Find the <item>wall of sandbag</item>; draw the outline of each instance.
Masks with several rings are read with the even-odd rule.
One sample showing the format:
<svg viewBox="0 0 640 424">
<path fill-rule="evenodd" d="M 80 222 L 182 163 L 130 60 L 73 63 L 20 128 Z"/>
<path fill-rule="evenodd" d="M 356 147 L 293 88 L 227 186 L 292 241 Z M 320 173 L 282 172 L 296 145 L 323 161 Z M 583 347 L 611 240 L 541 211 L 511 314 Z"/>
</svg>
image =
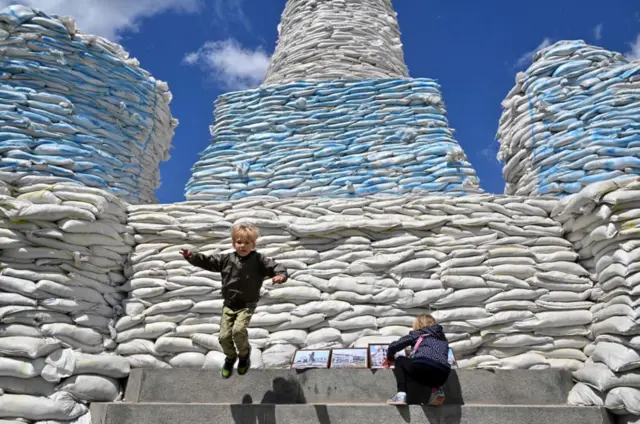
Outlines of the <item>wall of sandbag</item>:
<svg viewBox="0 0 640 424">
<path fill-rule="evenodd" d="M 318 82 L 299 82 L 225 94 L 216 101 L 215 122 L 211 129 L 213 141 L 204 151 L 192 170 L 192 176 L 185 188 L 186 200 L 224 200 L 267 195 L 279 198 L 304 197 L 359 197 L 376 194 L 427 193 L 434 192 L 445 193 L 453 196 L 479 192 L 479 180 L 448 125 L 444 103 L 437 83 L 429 79 L 398 79 Z"/>
<path fill-rule="evenodd" d="M 278 29 L 278 42 L 266 75 L 265 84 L 276 84 L 304 80 L 322 80 L 388 78 L 400 78 L 409 76 L 405 63 L 396 13 L 389 0 L 289 0 L 284 9 Z"/>
<path fill-rule="evenodd" d="M 611 185 L 564 199 L 479 195 L 460 198 L 446 196 L 317 200 L 256 198 L 225 202 L 186 202 L 168 205 L 126 206 L 111 193 L 75 185 L 41 185 L 18 189 L 18 198 L 0 195 L 0 389 L 0 419 L 20 418 L 32 422 L 85 418 L 88 402 L 116 400 L 121 397 L 121 380 L 132 367 L 190 367 L 219 368 L 224 358 L 217 340 L 222 307 L 220 275 L 190 266 L 178 252 L 185 247 L 208 253 L 230 251 L 229 229 L 234 222 L 249 221 L 261 227 L 259 250 L 285 264 L 292 276 L 283 286 L 264 285 L 263 298 L 250 327 L 254 368 L 286 368 L 296 348 L 358 346 L 391 341 L 407 333 L 416 314 L 432 312 L 445 329 L 461 367 L 542 369 L 551 367 L 572 370 L 579 383 L 570 396 L 571 403 L 601 402 L 618 413 L 636 413 L 638 335 L 634 256 L 638 246 L 635 209 L 640 183 L 635 179 L 616 192 Z"/>
<path fill-rule="evenodd" d="M 568 239 L 574 241 L 575 249 L 580 255 L 580 261 L 592 275 L 595 283 L 590 298 L 596 302 L 591 308 L 593 319 L 591 330 L 592 343 L 584 349 L 589 359 L 584 368 L 574 372 L 574 378 L 578 383 L 571 392 L 569 402 L 578 405 L 603 405 L 616 414 L 633 416 L 625 417 L 620 422 L 633 423 L 640 421 L 640 224 L 640 177 L 624 177 L 619 179 L 597 183 L 560 203 L 554 213 L 556 219 L 564 225 Z"/>
<path fill-rule="evenodd" d="M 500 146 L 498 158 L 506 163 L 502 172 L 506 182 L 505 194 L 565 196 L 579 191 L 587 185 L 625 175 L 640 173 L 640 135 L 637 129 L 640 124 L 640 62 L 630 62 L 621 54 L 586 44 L 582 41 L 561 41 L 536 53 L 532 65 L 525 71 L 517 74 L 516 83 L 503 102 L 503 111 L 497 135 Z"/>
<path fill-rule="evenodd" d="M 226 202 L 189 202 L 166 205 L 130 206 L 127 224 L 135 230 L 136 245 L 127 269 L 125 315 L 116 323 L 118 353 L 129 359 L 131 367 L 220 367 L 224 358 L 217 340 L 222 308 L 220 275 L 190 266 L 178 252 L 185 247 L 207 254 L 230 251 L 229 229 L 235 222 L 250 221 L 262 230 L 257 249 L 288 267 L 292 279 L 282 287 L 265 282 L 262 300 L 252 320 L 249 335 L 253 348 L 253 367 L 287 368 L 296 348 L 363 346 L 373 342 L 389 342 L 407 333 L 416 315 L 431 311 L 444 328 L 462 367 L 543 369 L 548 367 L 576 370 L 583 365 L 591 320 L 589 293 L 593 285 L 570 243 L 563 238 L 563 228 L 548 216 L 558 202 L 553 199 L 479 195 L 460 198 L 444 196 L 315 200 L 255 198 Z"/>
<path fill-rule="evenodd" d="M 121 397 L 121 379 L 129 374 L 129 361 L 114 354 L 116 343 L 115 319 L 121 312 L 125 296 L 120 288 L 126 281 L 123 271 L 124 263 L 134 244 L 133 230 L 126 226 L 126 205 L 113 194 L 79 185 L 59 183 L 51 185 L 39 184 L 17 188 L 16 198 L 0 194 L 0 422 L 49 423 L 79 419 L 78 423 L 90 422 L 87 405 L 91 401 L 113 401 Z"/>
<path fill-rule="evenodd" d="M 171 94 L 166 83 L 156 80 L 118 45 L 96 36 L 85 34 L 78 30 L 73 19 L 47 15 L 37 10 L 18 5 L 13 5 L 0 10 L 0 154 L 0 179 L 16 187 L 28 187 L 37 183 L 77 182 L 90 187 L 106 189 L 133 203 L 155 203 L 155 189 L 160 185 L 159 162 L 168 159 L 168 152 L 177 122 L 170 113 Z"/>
</svg>

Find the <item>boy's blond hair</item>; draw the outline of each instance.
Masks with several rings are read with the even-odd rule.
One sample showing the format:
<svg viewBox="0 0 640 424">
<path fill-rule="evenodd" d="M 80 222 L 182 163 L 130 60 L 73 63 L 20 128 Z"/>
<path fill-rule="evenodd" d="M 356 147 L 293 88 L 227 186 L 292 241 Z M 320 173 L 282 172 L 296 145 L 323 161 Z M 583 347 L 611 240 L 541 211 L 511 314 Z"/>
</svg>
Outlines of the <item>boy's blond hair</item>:
<svg viewBox="0 0 640 424">
<path fill-rule="evenodd" d="M 255 244 L 259 236 L 259 229 L 255 226 L 250 224 L 242 223 L 237 223 L 232 226 L 231 235 L 232 241 L 236 241 L 238 237 L 245 237 Z"/>
<path fill-rule="evenodd" d="M 436 325 L 436 321 L 434 317 L 432 315 L 428 314 L 422 314 L 416 318 L 413 324 L 413 330 L 417 331 L 418 330 L 425 327 L 430 326 Z"/>
</svg>

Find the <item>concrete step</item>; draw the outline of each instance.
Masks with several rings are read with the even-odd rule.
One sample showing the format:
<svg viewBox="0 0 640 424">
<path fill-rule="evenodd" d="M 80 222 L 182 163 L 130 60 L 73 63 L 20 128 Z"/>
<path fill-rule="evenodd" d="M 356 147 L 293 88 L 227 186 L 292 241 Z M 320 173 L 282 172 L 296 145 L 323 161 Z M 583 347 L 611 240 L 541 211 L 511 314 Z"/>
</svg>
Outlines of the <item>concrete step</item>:
<svg viewBox="0 0 640 424">
<path fill-rule="evenodd" d="M 270 404 L 339 403 L 382 403 L 395 393 L 396 385 L 392 370 L 340 369 L 312 369 L 303 371 L 289 370 L 252 370 L 245 376 L 234 375 L 229 380 L 221 379 L 219 372 L 199 369 L 147 370 L 136 369 L 131 372 L 125 392 L 125 401 L 147 403 L 266 403 Z M 564 405 L 573 383 L 571 373 L 555 370 L 453 370 L 445 387 L 446 404 L 459 405 L 463 404 L 496 405 Z M 420 403 L 425 401 L 430 392 L 423 387 L 410 387 L 410 403 Z"/>
<path fill-rule="evenodd" d="M 247 404 L 168 404 L 146 403 L 131 404 L 125 403 L 97 404 L 91 406 L 92 424 L 257 424 L 383 424 L 427 423 L 450 424 L 539 424 L 544 423 L 581 424 L 611 424 L 610 416 L 603 408 L 558 406 L 515 406 L 455 405 L 436 407 L 396 407 L 384 405 L 359 404 L 291 405 Z"/>
</svg>

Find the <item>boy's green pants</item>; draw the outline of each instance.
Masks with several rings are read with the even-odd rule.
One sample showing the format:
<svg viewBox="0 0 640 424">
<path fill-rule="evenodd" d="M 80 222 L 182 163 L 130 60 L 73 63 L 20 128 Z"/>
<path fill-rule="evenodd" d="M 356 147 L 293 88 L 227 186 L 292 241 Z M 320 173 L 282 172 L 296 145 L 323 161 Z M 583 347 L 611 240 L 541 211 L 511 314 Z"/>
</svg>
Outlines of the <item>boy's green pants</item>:
<svg viewBox="0 0 640 424">
<path fill-rule="evenodd" d="M 234 310 L 225 306 L 223 309 L 223 313 L 221 321 L 221 327 L 219 335 L 219 341 L 224 353 L 228 359 L 233 359 L 237 358 L 238 353 L 246 354 L 249 349 L 248 325 L 254 312 L 254 308 L 245 308 Z"/>
</svg>

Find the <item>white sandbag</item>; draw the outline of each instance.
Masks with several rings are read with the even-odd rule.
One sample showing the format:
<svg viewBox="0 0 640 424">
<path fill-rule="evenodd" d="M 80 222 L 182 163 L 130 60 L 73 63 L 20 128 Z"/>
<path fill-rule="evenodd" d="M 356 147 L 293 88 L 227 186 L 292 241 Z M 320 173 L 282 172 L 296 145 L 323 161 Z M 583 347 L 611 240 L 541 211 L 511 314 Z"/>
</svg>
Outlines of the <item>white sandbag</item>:
<svg viewBox="0 0 640 424">
<path fill-rule="evenodd" d="M 136 355 L 131 355 L 123 357 L 127 362 L 131 369 L 140 368 L 165 369 L 171 369 L 172 366 L 156 357 L 152 355 L 148 354 L 140 354 Z"/>
<path fill-rule="evenodd" d="M 308 287 L 283 287 L 279 288 L 273 289 L 268 292 L 267 297 L 271 299 L 294 300 L 292 299 L 305 300 L 318 300 L 321 298 L 321 294 L 320 290 L 314 288 Z"/>
<path fill-rule="evenodd" d="M 339 341 L 341 338 L 341 331 L 337 329 L 333 328 L 323 328 L 318 330 L 308 333 L 304 344 L 306 346 L 313 345 L 317 345 L 323 343 L 329 343 Z"/>
<path fill-rule="evenodd" d="M 334 316 L 346 311 L 351 310 L 352 306 L 348 302 L 333 300 L 325 300 L 321 301 L 314 301 L 298 306 L 291 311 L 291 315 L 303 317 L 311 314 L 318 313 L 322 314 L 328 317 Z"/>
<path fill-rule="evenodd" d="M 342 320 L 332 319 L 328 320 L 329 327 L 335 328 L 341 331 L 363 329 L 369 328 L 370 329 L 377 329 L 377 321 L 375 317 L 371 316 L 362 316 L 360 317 L 353 318 Z"/>
<path fill-rule="evenodd" d="M 129 375 L 130 369 L 128 362 L 120 356 L 106 353 L 98 355 L 92 355 L 79 353 L 75 355 L 75 363 L 74 374 L 94 374 L 114 378 L 124 378 Z M 46 358 L 48 362 L 55 353 Z"/>
<path fill-rule="evenodd" d="M 501 368 L 506 369 L 526 369 L 531 367 L 535 365 L 544 364 L 546 363 L 546 359 L 541 355 L 533 353 L 527 353 L 499 360 Z"/>
<path fill-rule="evenodd" d="M 592 324 L 591 330 L 595 338 L 602 334 L 632 335 L 637 334 L 640 330 L 640 324 L 637 323 L 632 319 L 628 317 L 616 316 Z"/>
<path fill-rule="evenodd" d="M 144 325 L 120 332 L 117 335 L 116 341 L 119 343 L 125 342 L 134 339 L 155 339 L 173 330 L 178 326 L 174 323 L 168 322 L 158 322 Z"/>
<path fill-rule="evenodd" d="M 465 339 L 449 343 L 449 347 L 453 350 L 454 353 L 461 355 L 471 352 L 475 350 L 483 344 L 483 338 L 479 336 L 473 336 L 468 339 Z"/>
<path fill-rule="evenodd" d="M 280 331 L 274 332 L 269 335 L 269 339 L 268 344 L 280 344 L 287 343 L 298 346 L 303 346 L 307 338 L 307 332 L 303 330 L 286 330 L 284 331 Z"/>
<path fill-rule="evenodd" d="M 30 358 L 32 359 L 46 356 L 56 350 L 60 347 L 60 342 L 54 339 L 47 339 L 28 337 L 0 337 L 0 355 L 5 356 L 14 356 Z"/>
<path fill-rule="evenodd" d="M 270 332 L 281 331 L 296 329 L 308 329 L 321 324 L 325 321 L 326 317 L 324 314 L 313 314 L 303 317 L 299 317 L 291 316 L 289 320 L 269 328 Z"/>
<path fill-rule="evenodd" d="M 173 356 L 168 362 L 172 367 L 177 368 L 201 368 L 204 366 L 206 359 L 205 355 L 203 353 L 195 352 L 186 352 Z"/>
<path fill-rule="evenodd" d="M 28 379 L 30 378 L 34 378 L 40 375 L 45 365 L 45 361 L 41 358 L 30 360 L 26 358 L 14 358 L 0 357 L 0 377 L 11 377 Z"/>
<path fill-rule="evenodd" d="M 640 415 L 640 389 L 625 387 L 619 387 L 613 389 L 608 392 L 605 401 L 606 408 L 615 414 L 624 415 L 630 414 L 635 415 Z"/>
<path fill-rule="evenodd" d="M 472 357 L 463 359 L 458 359 L 457 362 L 458 368 L 464 369 L 466 368 L 468 369 L 481 368 L 483 363 L 491 363 L 499 365 L 499 361 L 496 357 L 488 355 L 477 355 Z"/>
<path fill-rule="evenodd" d="M 12 394 L 23 394 L 35 396 L 42 396 L 46 397 L 51 395 L 56 391 L 54 384 L 46 381 L 40 377 L 28 378 L 4 377 L 0 377 L 0 387 L 5 393 Z"/>
<path fill-rule="evenodd" d="M 379 329 L 381 336 L 385 336 L 401 337 L 406 335 L 413 329 L 408 326 L 390 326 L 384 327 Z M 447 337 L 450 342 L 456 341 L 462 338 L 468 337 L 468 334 L 464 333 L 456 334 L 455 335 L 450 333 L 451 334 L 447 334 Z M 457 335 L 461 338 L 456 338 Z"/>
<path fill-rule="evenodd" d="M 349 347 L 358 348 L 367 348 L 369 344 L 389 344 L 399 339 L 395 336 L 367 336 L 358 339 Z"/>
<path fill-rule="evenodd" d="M 588 363 L 582 368 L 572 373 L 575 380 L 590 386 L 594 388 L 600 392 L 605 393 L 611 388 L 616 386 L 618 379 L 611 369 L 606 364 L 596 362 Z"/>
<path fill-rule="evenodd" d="M 194 345 L 200 346 L 208 350 L 218 351 L 221 352 L 223 351 L 219 341 L 219 337 L 217 336 L 205 334 L 194 334 L 190 336 Z"/>
<path fill-rule="evenodd" d="M 161 356 L 185 352 L 198 352 L 203 354 L 207 354 L 207 349 L 197 345 L 190 338 L 178 337 L 170 337 L 164 336 L 158 338 L 155 343 L 155 349 Z"/>
<path fill-rule="evenodd" d="M 139 339 L 135 339 L 127 342 L 118 344 L 116 351 L 117 354 L 125 356 L 127 355 L 148 354 L 160 356 L 155 349 L 155 344 L 152 340 Z"/>
<path fill-rule="evenodd" d="M 432 313 L 437 322 L 442 322 L 458 320 L 467 320 L 485 318 L 491 316 L 484 308 L 472 307 L 462 307 L 460 308 L 451 309 L 443 310 L 437 310 Z"/>
<path fill-rule="evenodd" d="M 547 358 L 546 362 L 550 368 L 559 370 L 570 371 L 570 372 L 578 370 L 584 366 L 584 362 L 579 360 L 574 359 L 558 358 Z"/>
<path fill-rule="evenodd" d="M 582 383 L 578 383 L 570 390 L 567 400 L 567 404 L 575 406 L 596 406 L 600 407 L 604 406 L 604 397 L 602 393 L 594 390 L 588 386 Z"/>
<path fill-rule="evenodd" d="M 218 333 L 220 330 L 220 325 L 216 324 L 196 324 L 192 325 L 181 325 L 177 327 L 174 333 L 170 333 L 169 336 L 182 337 L 190 337 L 191 335 L 200 333 L 203 334 L 209 334 Z"/>
<path fill-rule="evenodd" d="M 534 319 L 527 320 L 519 323 L 515 323 L 514 327 L 522 331 L 544 328 L 550 328 L 570 326 L 589 324 L 592 319 L 592 314 L 588 311 L 557 311 L 541 312 L 537 313 Z"/>
<path fill-rule="evenodd" d="M 70 393 L 77 401 L 94 402 L 113 402 L 119 399 L 121 394 L 120 389 L 120 385 L 117 380 L 107 377 L 96 375 L 76 375 L 65 380 L 55 389 Z"/>
<path fill-rule="evenodd" d="M 598 342 L 592 355 L 592 359 L 597 362 L 601 362 L 607 365 L 613 372 L 622 372 L 640 368 L 640 355 L 636 350 L 628 348 L 620 344 L 605 342 Z"/>
<path fill-rule="evenodd" d="M 103 337 L 101 333 L 93 329 L 79 327 L 72 325 L 60 323 L 56 324 L 45 324 L 40 328 L 44 335 L 57 338 L 65 343 L 70 344 L 74 347 L 82 349 L 85 346 L 93 346 L 102 345 L 103 341 Z"/>
<path fill-rule="evenodd" d="M 205 361 L 203 365 L 203 369 L 217 370 L 221 370 L 224 364 L 226 356 L 225 354 L 219 351 L 211 351 L 206 354 Z"/>
<path fill-rule="evenodd" d="M 295 346 L 286 344 L 277 344 L 268 348 L 262 352 L 262 360 L 266 369 L 277 368 L 288 368 L 297 349 Z"/>
<path fill-rule="evenodd" d="M 0 396 L 0 418 L 21 417 L 31 420 L 45 420 L 49 419 L 60 420 L 71 420 L 80 417 L 88 412 L 87 407 L 81 404 L 76 402 L 70 394 L 65 392 L 57 392 L 48 398 L 23 395 L 13 395 L 7 394 Z"/>
</svg>

